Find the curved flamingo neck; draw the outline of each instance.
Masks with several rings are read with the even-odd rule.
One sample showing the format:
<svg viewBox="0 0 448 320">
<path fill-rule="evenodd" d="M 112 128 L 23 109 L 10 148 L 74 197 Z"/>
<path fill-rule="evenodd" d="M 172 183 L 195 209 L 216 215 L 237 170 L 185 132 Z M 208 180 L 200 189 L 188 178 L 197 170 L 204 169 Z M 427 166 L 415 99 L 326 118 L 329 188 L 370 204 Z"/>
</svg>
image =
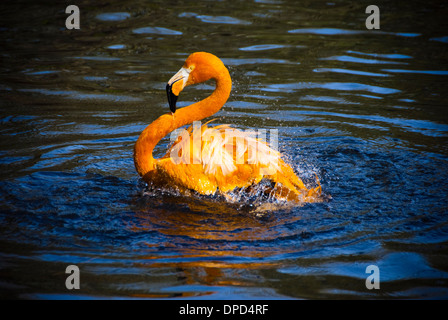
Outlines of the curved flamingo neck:
<svg viewBox="0 0 448 320">
<path fill-rule="evenodd" d="M 227 68 L 223 67 L 214 78 L 216 81 L 216 87 L 213 93 L 205 99 L 186 107 L 180 109 L 173 114 L 169 113 L 161 116 L 146 127 L 139 137 L 134 148 L 134 162 L 136 169 L 140 176 L 144 176 L 153 171 L 157 160 L 152 157 L 153 150 L 160 140 L 173 131 L 182 126 L 190 124 L 194 121 L 198 121 L 208 117 L 219 111 L 228 99 L 230 95 L 232 85 L 230 75 Z"/>
</svg>

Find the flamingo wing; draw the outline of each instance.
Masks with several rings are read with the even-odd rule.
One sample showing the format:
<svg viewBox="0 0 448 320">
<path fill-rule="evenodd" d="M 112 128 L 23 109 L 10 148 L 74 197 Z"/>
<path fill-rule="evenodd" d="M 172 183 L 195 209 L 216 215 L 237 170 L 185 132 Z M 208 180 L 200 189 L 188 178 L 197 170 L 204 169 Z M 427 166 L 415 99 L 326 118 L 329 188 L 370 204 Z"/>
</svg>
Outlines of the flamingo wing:
<svg viewBox="0 0 448 320">
<path fill-rule="evenodd" d="M 266 142 L 256 138 L 253 132 L 241 131 L 226 125 L 211 127 L 204 123 L 196 135 L 192 127 L 182 132 L 163 158 L 158 161 L 157 166 L 158 172 L 168 181 L 182 188 L 191 189 L 203 194 L 215 194 L 218 190 L 224 194 L 237 188 L 245 188 L 257 184 L 265 177 L 275 183 L 274 194 L 277 198 L 288 198 L 306 195 L 310 192 L 295 174 L 292 168 L 281 159 L 280 153 L 268 146 Z"/>
</svg>

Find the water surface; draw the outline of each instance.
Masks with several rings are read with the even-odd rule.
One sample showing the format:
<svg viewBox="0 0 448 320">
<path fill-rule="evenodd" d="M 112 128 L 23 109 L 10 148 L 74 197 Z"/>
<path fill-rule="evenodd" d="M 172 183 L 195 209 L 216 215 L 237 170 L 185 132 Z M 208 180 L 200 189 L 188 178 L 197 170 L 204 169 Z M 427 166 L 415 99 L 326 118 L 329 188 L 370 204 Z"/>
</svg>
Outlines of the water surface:
<svg viewBox="0 0 448 320">
<path fill-rule="evenodd" d="M 377 2 L 381 10 L 381 30 L 365 29 L 365 7 L 371 3 L 340 1 L 208 1 L 185 4 L 161 2 L 80 1 L 81 30 L 65 29 L 65 6 L 42 0 L 3 2 L 0 8 L 0 123 L 0 296 L 25 299 L 84 298 L 194 298 L 255 299 L 262 298 L 397 299 L 448 298 L 448 188 L 447 36 L 446 2 Z M 229 102 L 216 116 L 216 124 L 229 123 L 240 129 L 278 129 L 280 151 L 307 184 L 312 185 L 317 174 L 324 190 L 325 202 L 298 206 L 280 206 L 259 203 L 240 195 L 239 201 L 230 204 L 222 198 L 180 194 L 168 189 L 148 189 L 135 172 L 132 156 L 134 143 L 145 126 L 169 110 L 164 89 L 167 80 L 179 69 L 190 52 L 207 50 L 219 56 L 229 68 L 234 84 Z M 213 89 L 213 82 L 185 90 L 179 99 L 180 107 L 206 97 Z M 81 289 L 75 292 L 65 289 L 65 268 L 72 263 L 81 269 Z M 365 285 L 367 265 L 379 266 L 381 285 L 380 290 L 368 290 Z M 169 141 L 167 136 L 154 152 L 162 157 Z"/>
</svg>

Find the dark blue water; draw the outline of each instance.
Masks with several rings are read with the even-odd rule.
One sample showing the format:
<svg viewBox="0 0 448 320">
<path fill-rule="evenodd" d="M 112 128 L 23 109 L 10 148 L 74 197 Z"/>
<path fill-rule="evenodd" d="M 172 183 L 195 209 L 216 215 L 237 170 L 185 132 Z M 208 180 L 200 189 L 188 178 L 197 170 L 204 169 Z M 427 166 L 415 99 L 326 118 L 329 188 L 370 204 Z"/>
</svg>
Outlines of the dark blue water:
<svg viewBox="0 0 448 320">
<path fill-rule="evenodd" d="M 377 3 L 381 10 L 381 30 L 368 31 L 365 27 L 365 8 L 369 3 L 341 1 L 315 1 L 298 4 L 293 1 L 207 2 L 166 6 L 166 2 L 118 2 L 80 3 L 82 30 L 65 30 L 65 6 L 45 1 L 17 1 L 0 5 L 0 54 L 0 297 L 27 299 L 89 298 L 177 298 L 248 299 L 269 298 L 379 299 L 447 298 L 448 294 L 448 160 L 447 65 L 446 3 Z M 313 204 L 283 205 L 236 194 L 238 201 L 230 203 L 222 197 L 180 193 L 168 188 L 150 189 L 137 177 L 132 158 L 133 146 L 143 128 L 168 110 L 164 86 L 190 53 L 200 50 L 216 53 L 229 68 L 234 87 L 227 105 L 216 115 L 216 124 L 227 123 L 242 129 L 278 129 L 280 151 L 307 185 L 313 185 L 316 173 L 323 187 L 323 202 Z M 178 104 L 183 107 L 208 95 L 213 89 L 213 82 L 184 90 Z M 67 290 L 65 267 L 75 263 L 81 272 L 81 290 Z M 366 267 L 375 264 L 380 269 L 380 289 L 366 289 Z M 155 154 L 162 157 L 169 142 L 169 136 L 156 147 Z"/>
</svg>

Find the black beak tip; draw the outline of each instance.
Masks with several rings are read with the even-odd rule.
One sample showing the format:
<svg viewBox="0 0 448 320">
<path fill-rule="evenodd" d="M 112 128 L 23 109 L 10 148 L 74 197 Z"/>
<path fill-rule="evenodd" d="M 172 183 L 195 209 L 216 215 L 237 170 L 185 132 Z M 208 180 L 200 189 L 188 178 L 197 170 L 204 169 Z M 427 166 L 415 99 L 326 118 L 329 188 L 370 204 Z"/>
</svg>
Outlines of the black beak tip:
<svg viewBox="0 0 448 320">
<path fill-rule="evenodd" d="M 178 96 L 175 95 L 172 91 L 172 86 L 168 84 L 167 83 L 166 88 L 167 95 L 169 106 L 169 107 L 172 113 L 175 113 L 176 109 L 176 104 Z"/>
</svg>

